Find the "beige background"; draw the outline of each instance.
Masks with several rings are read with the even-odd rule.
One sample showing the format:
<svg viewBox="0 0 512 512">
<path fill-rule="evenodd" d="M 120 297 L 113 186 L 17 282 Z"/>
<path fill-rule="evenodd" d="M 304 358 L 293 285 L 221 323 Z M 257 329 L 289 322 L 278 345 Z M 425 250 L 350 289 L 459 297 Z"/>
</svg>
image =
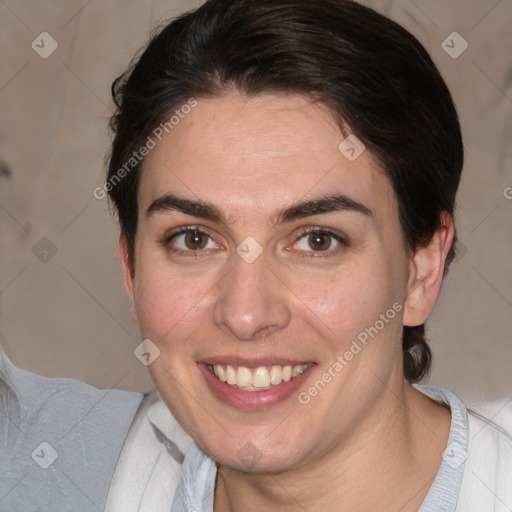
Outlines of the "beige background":
<svg viewBox="0 0 512 512">
<path fill-rule="evenodd" d="M 77 378 L 97 386 L 149 391 L 152 384 L 145 367 L 134 357 L 133 350 L 140 342 L 136 328 L 131 323 L 117 258 L 117 227 L 108 213 L 106 200 L 96 200 L 91 192 L 102 183 L 103 160 L 110 141 L 106 125 L 111 110 L 110 85 L 158 23 L 200 3 L 183 1 L 59 0 L 50 9 L 44 1 L 0 0 L 0 234 L 1 252 L 0 283 L 0 341 L 15 364 L 41 374 Z M 436 310 L 428 324 L 436 360 L 429 383 L 447 387 L 466 400 L 476 397 L 511 397 L 512 331 L 512 199 L 505 198 L 506 187 L 512 187 L 512 61 L 512 2 L 508 0 L 390 0 L 367 2 L 407 27 L 427 47 L 451 88 L 460 113 L 466 147 L 466 162 L 456 219 L 464 249 L 446 280 Z M 33 40 L 46 30 L 58 43 L 58 50 L 44 60 L 30 47 Z M 442 49 L 442 42 L 455 30 L 469 43 L 469 48 L 455 60 Z"/>
</svg>

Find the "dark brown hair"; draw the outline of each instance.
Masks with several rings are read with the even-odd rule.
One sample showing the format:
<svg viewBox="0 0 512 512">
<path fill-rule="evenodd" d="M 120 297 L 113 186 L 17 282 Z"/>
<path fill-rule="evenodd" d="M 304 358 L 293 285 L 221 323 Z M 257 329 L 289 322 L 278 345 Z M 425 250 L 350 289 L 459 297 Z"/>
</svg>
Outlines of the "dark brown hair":
<svg viewBox="0 0 512 512">
<path fill-rule="evenodd" d="M 249 96 L 267 93 L 304 94 L 327 105 L 339 120 L 342 132 L 348 127 L 367 147 L 380 164 L 392 184 L 399 205 L 399 219 L 406 246 L 410 252 L 429 243 L 440 224 L 441 212 L 446 211 L 452 216 L 463 163 L 463 147 L 457 113 L 448 89 L 426 50 L 408 31 L 375 11 L 349 0 L 209 0 L 197 9 L 184 14 L 161 29 L 128 71 L 113 83 L 112 91 L 117 110 L 110 123 L 115 135 L 111 152 L 107 178 L 109 197 L 117 212 L 121 229 L 127 240 L 131 265 L 135 269 L 134 245 L 138 220 L 137 190 L 143 161 L 131 160 L 153 131 L 177 109 L 192 98 L 221 96 L 232 89 Z M 431 352 L 426 341 L 424 325 L 403 328 L 404 375 L 409 382 L 417 382 L 428 372 L 431 362 Z M 454 256 L 453 244 L 444 269 L 447 269 Z"/>
</svg>

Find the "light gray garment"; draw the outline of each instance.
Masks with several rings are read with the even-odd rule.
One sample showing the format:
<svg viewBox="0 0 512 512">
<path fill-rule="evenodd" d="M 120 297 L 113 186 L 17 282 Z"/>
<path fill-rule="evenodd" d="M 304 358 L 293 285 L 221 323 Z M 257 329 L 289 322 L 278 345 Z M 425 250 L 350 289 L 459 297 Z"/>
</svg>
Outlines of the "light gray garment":
<svg viewBox="0 0 512 512">
<path fill-rule="evenodd" d="M 49 379 L 14 367 L 0 350 L 0 512 L 23 511 L 82 512 L 103 510 L 109 489 L 109 512 L 166 512 L 212 512 L 217 467 L 215 462 L 197 448 L 190 438 L 181 428 L 156 392 L 143 399 L 143 394 L 110 390 L 99 390 L 79 381 L 67 379 Z M 508 401 L 479 408 L 485 416 L 467 410 L 456 396 L 441 388 L 414 385 L 417 389 L 433 399 L 448 404 L 452 413 L 451 427 L 444 459 L 436 477 L 421 507 L 419 512 L 508 512 L 512 509 L 512 416 Z M 485 418 L 498 418 L 502 428 Z"/>
<path fill-rule="evenodd" d="M 109 487 L 119 454 L 133 418 L 143 397 L 141 393 L 97 389 L 79 381 L 60 378 L 46 378 L 15 367 L 0 348 L 0 512 L 89 512 L 103 511 Z"/>
</svg>

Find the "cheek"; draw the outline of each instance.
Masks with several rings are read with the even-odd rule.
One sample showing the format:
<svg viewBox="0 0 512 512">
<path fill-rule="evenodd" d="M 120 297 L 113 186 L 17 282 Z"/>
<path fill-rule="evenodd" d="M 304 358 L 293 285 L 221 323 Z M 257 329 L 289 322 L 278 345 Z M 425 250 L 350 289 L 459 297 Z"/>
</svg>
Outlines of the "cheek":
<svg viewBox="0 0 512 512">
<path fill-rule="evenodd" d="M 336 271 L 314 276 L 300 275 L 291 287 L 304 314 L 321 329 L 326 339 L 346 340 L 355 336 L 368 325 L 372 325 L 380 317 L 378 316 L 392 306 L 398 295 L 393 285 L 393 281 L 385 266 L 377 260 L 373 261 L 362 259 L 358 262 L 349 262 L 345 265 L 339 266 Z"/>
<path fill-rule="evenodd" d="M 198 316 L 204 316 L 208 303 L 208 290 L 212 287 L 207 276 L 200 276 L 184 275 L 172 270 L 166 265 L 159 264 L 143 263 L 142 258 L 138 276 L 135 281 L 135 303 L 142 335 L 164 345 L 165 340 L 174 339 L 181 341 L 190 337 L 199 324 Z"/>
</svg>

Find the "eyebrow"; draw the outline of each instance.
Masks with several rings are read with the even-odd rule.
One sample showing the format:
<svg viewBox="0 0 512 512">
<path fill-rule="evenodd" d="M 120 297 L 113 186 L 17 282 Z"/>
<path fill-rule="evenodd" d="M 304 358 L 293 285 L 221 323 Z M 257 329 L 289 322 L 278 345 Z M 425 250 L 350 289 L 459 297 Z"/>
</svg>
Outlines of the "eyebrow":
<svg viewBox="0 0 512 512">
<path fill-rule="evenodd" d="M 331 213 L 343 211 L 356 212 L 370 217 L 373 215 L 371 210 L 364 205 L 342 194 L 332 194 L 293 204 L 278 212 L 274 224 L 284 223 L 311 216 Z M 219 209 L 213 204 L 199 200 L 193 200 L 176 196 L 171 194 L 166 194 L 153 201 L 146 211 L 146 216 L 149 217 L 155 214 L 170 211 L 178 211 L 184 214 L 212 221 L 223 224 L 227 224 L 225 217 Z"/>
</svg>

